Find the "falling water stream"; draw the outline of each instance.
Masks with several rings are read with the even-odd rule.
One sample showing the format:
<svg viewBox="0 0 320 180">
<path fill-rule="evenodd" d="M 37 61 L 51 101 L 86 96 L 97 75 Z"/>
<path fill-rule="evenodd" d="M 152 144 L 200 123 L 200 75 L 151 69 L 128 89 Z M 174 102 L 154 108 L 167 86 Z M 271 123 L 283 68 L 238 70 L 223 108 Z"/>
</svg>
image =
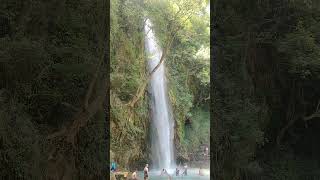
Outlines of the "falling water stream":
<svg viewBox="0 0 320 180">
<path fill-rule="evenodd" d="M 174 130 L 174 120 L 173 120 L 167 93 L 166 85 L 165 68 L 163 62 L 160 66 L 152 75 L 150 83 L 151 103 L 151 115 L 152 119 L 151 123 L 152 129 L 151 135 L 152 165 L 153 169 L 172 169 L 175 165 L 173 146 Z M 145 34 L 146 32 L 145 43 L 146 51 L 149 61 L 149 71 L 152 71 L 160 61 L 162 51 L 160 47 L 157 42 L 154 32 L 152 28 L 152 24 L 148 18 L 145 25 Z"/>
<path fill-rule="evenodd" d="M 176 180 L 180 179 L 189 180 L 209 180 L 210 170 L 206 169 L 203 170 L 203 176 L 198 176 L 199 169 L 189 169 L 188 172 L 189 172 L 187 176 L 181 176 L 183 175 L 176 176 L 175 172 L 176 164 L 174 154 L 174 120 L 172 115 L 170 103 L 168 97 L 167 88 L 166 84 L 165 67 L 163 62 L 160 66 L 152 75 L 150 83 L 151 105 L 151 146 L 152 164 L 150 174 L 150 178 L 154 180 L 161 180 L 168 179 L 168 177 L 160 175 L 161 169 L 165 168 L 172 178 Z M 148 57 L 149 71 L 151 72 L 157 65 L 160 61 L 162 51 L 156 40 L 155 34 L 153 30 L 151 21 L 148 18 L 145 25 L 145 45 L 146 53 Z M 139 176 L 143 177 L 143 172 L 139 172 Z M 179 167 L 181 174 L 183 169 Z"/>
</svg>

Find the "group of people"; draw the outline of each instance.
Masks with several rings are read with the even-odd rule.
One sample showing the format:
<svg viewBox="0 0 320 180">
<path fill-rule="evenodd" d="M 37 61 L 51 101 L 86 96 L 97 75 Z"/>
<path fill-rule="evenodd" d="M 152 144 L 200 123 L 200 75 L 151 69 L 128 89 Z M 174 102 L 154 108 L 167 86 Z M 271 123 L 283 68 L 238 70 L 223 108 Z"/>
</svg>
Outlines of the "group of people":
<svg viewBox="0 0 320 180">
<path fill-rule="evenodd" d="M 187 175 L 187 171 L 188 167 L 186 163 L 184 166 L 184 170 L 182 174 L 182 175 L 186 176 Z M 176 171 L 176 176 L 179 176 L 180 171 L 177 166 Z"/>
<path fill-rule="evenodd" d="M 180 175 L 184 176 L 187 176 L 188 172 L 187 174 L 188 167 L 186 163 L 184 166 L 184 170 L 182 174 Z M 162 171 L 160 175 L 169 175 L 167 176 L 171 177 L 166 170 L 167 169 L 162 169 Z M 175 171 L 176 176 L 179 176 L 180 174 L 180 170 L 177 166 L 176 168 L 176 173 Z M 204 175 L 202 171 L 202 168 L 200 167 L 198 175 L 202 176 Z"/>
<path fill-rule="evenodd" d="M 113 163 L 112 161 L 110 171 L 113 172 L 117 172 L 118 170 L 117 165 L 114 161 Z M 131 178 L 131 180 L 138 180 L 137 175 L 138 170 L 137 169 L 132 173 Z"/>
<path fill-rule="evenodd" d="M 150 165 L 146 164 L 143 171 L 144 176 L 144 180 L 148 180 L 149 178 L 149 166 Z M 166 175 L 170 178 L 168 179 L 172 179 L 171 175 L 168 173 L 166 169 L 162 169 L 160 176 L 165 175 Z M 138 179 L 137 174 L 138 170 L 137 169 L 132 173 L 131 178 L 131 180 L 136 180 Z M 186 163 L 183 168 L 184 168 L 184 170 L 182 174 L 180 175 L 184 176 L 187 176 L 187 173 L 188 167 Z M 114 172 L 117 170 L 116 163 L 113 162 L 111 165 L 111 171 Z M 176 176 L 179 176 L 180 174 L 180 170 L 177 166 L 176 168 L 176 173 L 175 171 Z M 200 167 L 199 171 L 199 175 L 203 175 L 201 167 Z"/>
<path fill-rule="evenodd" d="M 168 173 L 166 169 L 162 169 L 162 171 L 160 175 L 160 176 L 165 175 L 167 175 L 169 180 L 173 179 L 172 178 L 170 174 Z"/>
<path fill-rule="evenodd" d="M 148 164 L 147 163 L 144 169 L 144 180 L 148 180 L 149 172 L 148 168 Z M 137 174 L 138 170 L 136 168 L 135 171 L 132 172 L 130 180 L 138 180 L 138 178 Z M 118 170 L 117 171 L 117 166 L 115 162 L 112 162 L 111 165 L 110 171 L 113 172 L 117 172 Z"/>
</svg>

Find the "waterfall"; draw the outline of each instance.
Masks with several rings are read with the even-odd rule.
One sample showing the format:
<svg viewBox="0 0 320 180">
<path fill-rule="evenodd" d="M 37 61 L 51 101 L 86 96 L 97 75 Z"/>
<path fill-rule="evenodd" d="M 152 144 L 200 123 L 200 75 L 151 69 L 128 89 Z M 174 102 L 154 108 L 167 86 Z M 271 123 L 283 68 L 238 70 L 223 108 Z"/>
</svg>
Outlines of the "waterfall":
<svg viewBox="0 0 320 180">
<path fill-rule="evenodd" d="M 175 164 L 173 147 L 174 129 L 174 121 L 172 115 L 167 93 L 165 71 L 165 67 L 163 62 L 161 65 L 152 75 L 149 88 L 150 88 L 151 98 L 151 139 L 152 162 L 153 168 L 163 168 L 168 169 L 172 168 Z M 145 47 L 148 58 L 149 68 L 150 73 L 154 67 L 159 63 L 162 53 L 161 49 L 157 43 L 155 35 L 151 28 L 152 24 L 148 18 L 145 25 L 145 31 L 146 35 L 145 40 Z"/>
</svg>

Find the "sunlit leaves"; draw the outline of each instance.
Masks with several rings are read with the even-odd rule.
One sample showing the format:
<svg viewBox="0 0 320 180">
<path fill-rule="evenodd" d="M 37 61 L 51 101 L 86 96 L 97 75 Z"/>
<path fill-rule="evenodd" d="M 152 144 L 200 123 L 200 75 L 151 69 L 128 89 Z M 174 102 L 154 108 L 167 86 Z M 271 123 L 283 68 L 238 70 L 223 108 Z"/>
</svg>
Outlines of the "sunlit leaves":
<svg viewBox="0 0 320 180">
<path fill-rule="evenodd" d="M 288 58 L 287 62 L 289 66 L 289 72 L 291 73 L 300 75 L 303 79 L 320 73 L 320 47 L 316 39 L 316 36 L 310 31 L 306 29 L 303 25 L 301 21 L 297 25 L 295 31 L 287 34 L 285 38 L 280 41 L 278 48 L 279 52 L 286 54 Z"/>
</svg>

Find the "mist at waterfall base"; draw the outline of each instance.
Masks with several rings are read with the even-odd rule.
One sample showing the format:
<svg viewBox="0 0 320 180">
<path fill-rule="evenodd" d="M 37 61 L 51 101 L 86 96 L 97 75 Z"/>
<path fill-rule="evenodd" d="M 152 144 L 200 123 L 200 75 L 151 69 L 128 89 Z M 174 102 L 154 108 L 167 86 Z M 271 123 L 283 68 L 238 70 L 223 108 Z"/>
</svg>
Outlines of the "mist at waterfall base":
<svg viewBox="0 0 320 180">
<path fill-rule="evenodd" d="M 151 144 L 152 166 L 154 168 L 160 169 L 164 168 L 167 169 L 171 169 L 175 167 L 174 153 L 173 149 L 174 127 L 174 119 L 173 121 L 171 110 L 168 99 L 166 86 L 165 67 L 163 62 L 158 69 L 153 73 L 150 81 L 151 105 Z M 152 28 L 152 24 L 148 18 L 145 25 L 145 42 L 146 52 L 148 57 L 149 69 L 150 72 L 155 68 L 160 61 L 162 51 L 157 42 L 155 36 L 154 32 Z"/>
</svg>

